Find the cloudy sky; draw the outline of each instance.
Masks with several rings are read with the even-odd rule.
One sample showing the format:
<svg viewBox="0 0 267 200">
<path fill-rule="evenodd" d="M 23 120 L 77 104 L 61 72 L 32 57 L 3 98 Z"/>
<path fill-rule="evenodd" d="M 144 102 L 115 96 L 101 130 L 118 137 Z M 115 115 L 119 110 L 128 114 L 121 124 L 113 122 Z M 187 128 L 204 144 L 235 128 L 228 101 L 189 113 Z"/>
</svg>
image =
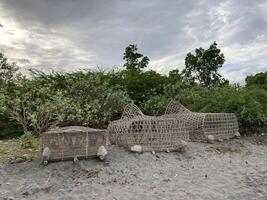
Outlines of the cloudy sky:
<svg viewBox="0 0 267 200">
<path fill-rule="evenodd" d="M 104 69 L 119 68 L 123 63 L 122 57 L 125 47 L 129 44 L 137 44 L 140 52 L 149 57 L 151 61 L 149 68 L 164 73 L 176 68 L 182 69 L 184 65 L 184 59 L 187 53 L 200 46 L 206 48 L 215 40 L 226 56 L 226 62 L 221 72 L 225 78 L 229 79 L 233 83 L 244 83 L 244 76 L 267 70 L 267 0 L 152 0 L 27 0 L 0 0 L 0 24 L 4 27 L 0 27 L 0 49 L 10 60 L 18 63 L 21 68 L 26 69 L 33 67 L 43 70 L 73 70 L 98 67 Z"/>
</svg>

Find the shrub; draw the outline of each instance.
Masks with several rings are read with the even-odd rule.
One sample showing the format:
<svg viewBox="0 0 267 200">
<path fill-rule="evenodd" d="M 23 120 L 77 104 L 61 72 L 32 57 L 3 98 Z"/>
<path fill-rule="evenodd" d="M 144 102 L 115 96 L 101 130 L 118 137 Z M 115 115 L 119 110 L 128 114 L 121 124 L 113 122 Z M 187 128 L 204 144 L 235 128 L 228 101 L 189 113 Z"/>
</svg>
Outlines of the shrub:
<svg viewBox="0 0 267 200">
<path fill-rule="evenodd" d="M 19 139 L 18 142 L 19 140 L 19 145 L 23 148 L 34 148 L 36 146 L 37 142 L 37 138 L 30 132 L 25 132 L 22 136 L 21 135 Z"/>
<path fill-rule="evenodd" d="M 158 115 L 163 114 L 168 103 L 172 99 L 179 101 L 188 108 L 193 111 L 200 112 L 231 112 L 236 113 L 241 129 L 254 127 L 263 128 L 267 126 L 267 110 L 266 73 L 248 77 L 246 86 L 233 85 L 213 86 L 206 87 L 198 84 L 182 80 L 177 70 L 172 72 L 169 76 L 162 75 L 153 71 L 127 70 L 117 72 L 113 71 L 108 73 L 102 72 L 83 71 L 71 73 L 57 73 L 45 74 L 40 72 L 32 71 L 32 75 L 31 79 L 19 78 L 16 82 L 10 83 L 0 88 L 0 137 L 5 137 L 18 132 L 21 128 L 26 132 L 30 131 L 33 134 L 40 134 L 53 126 L 82 125 L 98 128 L 106 128 L 109 121 L 120 118 L 124 105 L 132 101 L 141 107 L 144 114 L 153 115 Z"/>
<path fill-rule="evenodd" d="M 40 73 L 35 73 L 33 79 L 24 79 L 18 84 L 7 87 L 1 94 L 2 113 L 3 113 L 22 127 L 25 132 L 31 131 L 35 134 L 40 134 L 53 126 L 70 125 L 86 125 L 97 128 L 105 128 L 107 125 L 109 120 L 114 119 L 121 113 L 124 106 L 130 100 L 126 92 L 117 86 L 109 87 L 107 81 L 103 79 L 103 73 L 81 72 L 63 74 L 57 73 L 47 75 Z"/>
</svg>

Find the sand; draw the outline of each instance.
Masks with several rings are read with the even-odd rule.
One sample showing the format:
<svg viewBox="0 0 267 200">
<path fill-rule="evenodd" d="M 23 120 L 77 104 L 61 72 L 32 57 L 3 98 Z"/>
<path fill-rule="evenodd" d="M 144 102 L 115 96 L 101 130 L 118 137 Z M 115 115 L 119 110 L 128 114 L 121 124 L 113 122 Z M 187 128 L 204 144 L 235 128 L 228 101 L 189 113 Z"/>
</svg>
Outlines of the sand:
<svg viewBox="0 0 267 200">
<path fill-rule="evenodd" d="M 185 152 L 181 153 L 176 152 L 151 154 L 150 152 L 139 154 L 128 152 L 121 148 L 114 146 L 109 147 L 109 154 L 107 162 L 102 162 L 97 159 L 91 159 L 79 161 L 79 164 L 75 164 L 71 161 L 57 162 L 51 163 L 47 166 L 42 166 L 39 161 L 35 161 L 15 164 L 0 164 L 0 198 L 5 199 L 100 199 L 118 200 L 163 199 L 169 199 L 215 200 L 229 199 L 234 200 L 267 200 L 267 146 L 258 145 L 254 145 L 246 140 L 235 140 L 237 139 L 213 144 L 193 143 L 189 143 L 188 147 Z"/>
</svg>

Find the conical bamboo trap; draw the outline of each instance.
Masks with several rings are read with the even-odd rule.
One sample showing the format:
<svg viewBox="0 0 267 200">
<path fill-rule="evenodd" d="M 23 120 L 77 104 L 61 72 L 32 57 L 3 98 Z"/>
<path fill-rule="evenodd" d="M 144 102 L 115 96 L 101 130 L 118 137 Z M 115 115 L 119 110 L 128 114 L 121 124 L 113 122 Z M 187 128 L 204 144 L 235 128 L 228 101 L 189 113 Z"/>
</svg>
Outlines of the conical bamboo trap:
<svg viewBox="0 0 267 200">
<path fill-rule="evenodd" d="M 228 139 L 234 137 L 239 131 L 237 118 L 234 113 L 204 113 L 192 112 L 183 106 L 183 105 L 176 101 L 171 101 L 166 108 L 165 115 L 161 116 L 167 118 L 174 117 L 185 122 L 187 129 L 189 132 L 189 137 L 191 141 L 196 141 L 198 142 L 207 141 L 209 134 L 213 136 L 215 140 Z"/>
<path fill-rule="evenodd" d="M 177 119 L 176 117 L 168 117 L 164 116 L 157 117 L 144 115 L 141 111 L 137 106 L 133 104 L 128 104 L 125 108 L 123 113 L 121 119 L 111 122 L 108 127 L 109 138 L 111 143 L 128 148 L 130 148 L 136 145 L 140 145 L 142 147 L 142 151 L 177 151 L 181 150 L 184 146 L 185 142 L 183 141 L 188 141 L 189 135 L 184 120 Z"/>
</svg>

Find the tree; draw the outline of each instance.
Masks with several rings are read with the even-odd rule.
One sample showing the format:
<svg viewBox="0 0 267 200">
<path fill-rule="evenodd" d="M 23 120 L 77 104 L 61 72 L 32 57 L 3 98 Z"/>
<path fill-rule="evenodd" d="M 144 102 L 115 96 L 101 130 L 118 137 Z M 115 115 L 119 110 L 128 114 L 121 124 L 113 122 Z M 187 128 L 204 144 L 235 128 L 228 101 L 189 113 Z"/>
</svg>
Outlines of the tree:
<svg viewBox="0 0 267 200">
<path fill-rule="evenodd" d="M 266 89 L 267 89 L 267 71 L 259 73 L 258 73 L 254 75 L 247 76 L 245 80 L 246 84 L 246 86 L 254 86 L 252 85 L 256 86 L 254 85 L 259 86 L 261 86 Z"/>
<path fill-rule="evenodd" d="M 138 50 L 137 45 L 130 44 L 128 47 L 126 47 L 123 59 L 125 61 L 124 66 L 128 70 L 139 70 L 147 67 L 147 66 L 149 62 L 149 58 L 146 56 L 144 56 L 136 51 Z"/>
<path fill-rule="evenodd" d="M 12 83 L 15 79 L 17 77 L 16 75 L 17 70 L 18 72 L 18 68 L 16 64 L 14 63 L 8 63 L 8 59 L 3 55 L 5 54 L 0 53 L 0 86 L 1 86 Z"/>
<path fill-rule="evenodd" d="M 170 83 L 176 84 L 175 83 L 182 80 L 181 74 L 179 73 L 179 69 L 175 69 L 170 71 L 169 72 L 169 79 Z"/>
<path fill-rule="evenodd" d="M 182 73 L 184 78 L 193 82 L 197 82 L 201 84 L 206 86 L 227 84 L 229 82 L 223 78 L 222 77 L 219 73 L 218 71 L 223 65 L 225 61 L 225 59 L 224 55 L 218 47 L 217 49 L 217 43 L 213 42 L 208 49 L 205 49 L 201 48 L 195 49 L 195 55 L 190 52 L 187 55 L 185 59 L 185 68 Z"/>
</svg>

